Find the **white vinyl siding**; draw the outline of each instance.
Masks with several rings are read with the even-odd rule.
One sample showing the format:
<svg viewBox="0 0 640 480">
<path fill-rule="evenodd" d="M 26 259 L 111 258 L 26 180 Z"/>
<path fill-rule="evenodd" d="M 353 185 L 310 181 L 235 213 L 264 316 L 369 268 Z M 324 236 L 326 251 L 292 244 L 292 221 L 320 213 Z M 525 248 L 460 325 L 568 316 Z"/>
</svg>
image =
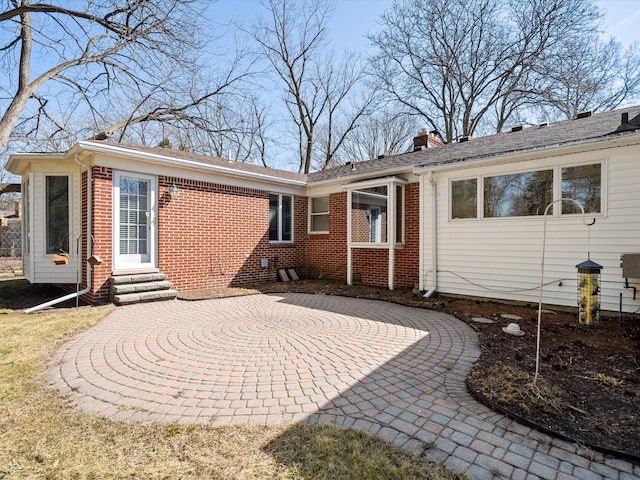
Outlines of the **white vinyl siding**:
<svg viewBox="0 0 640 480">
<path fill-rule="evenodd" d="M 530 171 L 552 168 L 556 177 L 563 166 L 602 164 L 601 213 L 585 215 L 588 222 L 596 219 L 595 225 L 588 227 L 584 226 L 580 215 L 560 215 L 559 203 L 549 210 L 547 221 L 543 303 L 577 307 L 577 271 L 575 265 L 587 259 L 589 251 L 592 260 L 602 265 L 602 310 L 618 311 L 619 293 L 623 293 L 623 311 L 630 312 L 637 310 L 640 305 L 640 297 L 634 301 L 632 291 L 623 289 L 624 282 L 620 265 L 620 255 L 626 253 L 640 253 L 640 190 L 637 186 L 637 180 L 640 176 L 640 161 L 632 146 L 605 151 L 590 152 L 520 163 L 512 166 L 513 171 Z M 438 173 L 434 170 L 434 179 L 437 183 L 437 291 L 445 293 L 523 301 L 537 304 L 541 267 L 541 254 L 544 216 L 451 220 L 450 187 L 452 181 L 511 173 L 510 164 L 503 163 L 493 166 Z M 431 251 L 432 226 L 431 215 L 432 187 L 426 178 L 423 183 L 422 226 L 423 287 L 428 288 L 434 283 L 431 277 L 432 256 Z M 631 284 L 640 288 L 640 279 L 629 279 Z M 558 199 L 561 193 L 558 185 L 554 194 Z"/>
<path fill-rule="evenodd" d="M 23 179 L 22 190 L 22 215 L 23 219 L 22 230 L 22 263 L 23 275 L 27 280 L 32 281 L 33 275 L 33 266 L 31 261 L 32 237 L 33 225 L 31 209 L 33 198 L 33 174 L 29 174 Z"/>
<path fill-rule="evenodd" d="M 67 164 L 60 168 L 49 167 L 46 172 L 34 172 L 29 178 L 33 180 L 30 184 L 32 202 L 36 207 L 32 209 L 31 234 L 32 238 L 29 264 L 26 270 L 34 272 L 29 280 L 34 283 L 75 283 L 77 278 L 76 273 L 77 268 L 76 237 L 82 233 L 81 218 L 81 175 L 78 169 L 71 171 L 74 167 Z M 69 227 L 70 233 L 69 246 L 70 262 L 65 265 L 57 265 L 52 261 L 53 254 L 47 254 L 46 209 L 46 177 L 52 175 L 68 175 L 70 192 L 70 210 Z M 84 264 L 80 261 L 80 267 L 84 269 Z"/>
</svg>

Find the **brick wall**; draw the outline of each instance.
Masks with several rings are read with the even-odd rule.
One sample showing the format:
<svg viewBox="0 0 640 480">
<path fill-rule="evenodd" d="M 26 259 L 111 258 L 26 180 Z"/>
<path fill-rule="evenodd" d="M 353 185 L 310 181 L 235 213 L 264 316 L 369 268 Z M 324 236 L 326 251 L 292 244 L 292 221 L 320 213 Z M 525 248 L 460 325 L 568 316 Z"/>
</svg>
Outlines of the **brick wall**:
<svg viewBox="0 0 640 480">
<path fill-rule="evenodd" d="M 299 276 L 306 277 L 306 232 L 307 204 L 306 197 L 294 197 L 294 244 L 279 244 L 269 242 L 269 193 L 265 191 L 213 184 L 208 182 L 189 180 L 173 177 L 158 177 L 158 236 L 159 268 L 178 291 L 216 287 L 233 286 L 259 282 L 276 281 L 278 268 L 295 268 Z M 168 192 L 171 183 L 179 188 L 179 195 L 172 199 Z M 261 259 L 269 259 L 269 266 L 265 269 L 261 265 Z"/>
<path fill-rule="evenodd" d="M 419 183 L 416 182 L 405 185 L 405 191 L 404 214 L 405 218 L 404 247 L 401 249 L 396 249 L 396 263 L 394 283 L 396 289 L 407 289 L 419 286 L 419 244 L 420 240 L 419 225 L 420 218 L 419 203 Z"/>
<path fill-rule="evenodd" d="M 172 177 L 159 176 L 158 181 L 158 266 L 179 291 L 277 281 L 277 268 L 295 268 L 300 277 L 323 278 L 346 281 L 347 251 L 347 191 L 330 195 L 330 234 L 307 235 L 307 197 L 294 197 L 294 244 L 269 243 L 269 192 Z M 103 167 L 93 167 L 93 217 L 94 253 L 103 259 L 103 263 L 93 267 L 93 288 L 85 299 L 95 302 L 108 300 L 109 282 L 113 268 L 112 235 L 112 169 Z M 410 288 L 418 284 L 419 237 L 419 192 L 417 183 L 405 185 L 405 247 L 396 250 L 395 288 Z M 359 248 L 353 250 L 353 271 L 360 283 L 386 287 L 388 282 L 388 253 L 387 249 Z M 168 192 L 171 183 L 178 187 L 179 195 L 173 199 Z M 86 196 L 86 174 L 83 178 L 83 201 Z M 269 266 L 265 269 L 261 265 L 262 259 L 268 259 Z M 83 211 L 83 227 L 86 227 L 86 211 Z M 83 244 L 84 256 L 88 254 Z"/>
<path fill-rule="evenodd" d="M 308 250 L 307 259 L 310 278 L 317 278 L 321 277 L 329 279 L 346 281 L 347 261 L 347 192 L 341 192 L 330 195 L 329 204 L 330 219 L 329 224 L 329 234 L 310 234 L 308 238 Z"/>
<path fill-rule="evenodd" d="M 307 197 L 294 197 L 294 243 L 278 244 L 269 242 L 269 192 L 162 176 L 158 180 L 158 267 L 179 291 L 207 288 L 242 285 L 259 282 L 277 281 L 277 268 L 295 268 L 301 279 L 307 276 L 306 262 Z M 93 288 L 84 298 L 90 302 L 108 301 L 113 264 L 112 236 L 113 206 L 112 172 L 111 168 L 93 167 L 93 233 L 95 240 L 93 252 L 102 258 L 103 263 L 92 268 Z M 83 228 L 86 228 L 86 174 L 83 178 Z M 179 196 L 172 199 L 167 190 L 172 183 L 179 188 Z M 267 269 L 260 266 L 263 258 L 270 260 Z M 83 240 L 83 257 L 88 254 Z"/>
<path fill-rule="evenodd" d="M 92 288 L 89 294 L 93 302 L 100 302 L 107 301 L 109 297 L 110 280 L 113 268 L 112 239 L 113 207 L 112 179 L 113 173 L 111 168 L 101 167 L 94 167 L 92 173 L 93 177 L 92 198 L 93 213 L 92 218 L 92 231 L 95 241 L 93 248 L 94 254 L 99 256 L 104 260 L 102 264 L 94 266 L 92 270 Z"/>
</svg>

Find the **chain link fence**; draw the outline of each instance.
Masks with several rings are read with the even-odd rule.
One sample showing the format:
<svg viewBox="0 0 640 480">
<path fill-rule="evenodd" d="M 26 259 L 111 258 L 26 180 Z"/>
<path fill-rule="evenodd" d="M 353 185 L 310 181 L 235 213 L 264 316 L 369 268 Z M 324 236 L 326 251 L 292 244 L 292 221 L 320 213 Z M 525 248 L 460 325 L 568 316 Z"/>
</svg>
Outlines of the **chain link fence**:
<svg viewBox="0 0 640 480">
<path fill-rule="evenodd" d="M 22 244 L 21 239 L 22 231 L 20 223 L 15 225 L 1 226 L 0 229 L 0 273 L 14 273 L 22 269 Z"/>
</svg>

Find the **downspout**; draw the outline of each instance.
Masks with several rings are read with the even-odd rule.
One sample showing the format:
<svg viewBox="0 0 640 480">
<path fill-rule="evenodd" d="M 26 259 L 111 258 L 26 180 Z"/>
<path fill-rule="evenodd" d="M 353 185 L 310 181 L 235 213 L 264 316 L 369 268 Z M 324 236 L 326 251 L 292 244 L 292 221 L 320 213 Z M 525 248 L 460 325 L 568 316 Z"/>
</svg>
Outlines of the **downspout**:
<svg viewBox="0 0 640 480">
<path fill-rule="evenodd" d="M 92 171 L 91 166 L 81 162 L 77 153 L 74 156 L 74 161 L 81 166 L 84 166 L 87 170 L 87 230 L 86 234 L 87 238 L 87 254 L 90 254 L 89 249 L 92 244 Z M 86 267 L 86 273 L 87 285 L 85 289 L 68 294 L 64 296 L 30 308 L 25 310 L 24 313 L 32 313 L 53 305 L 75 298 L 76 299 L 89 292 L 91 288 L 91 274 L 92 270 L 89 262 L 85 261 Z M 81 249 L 77 247 L 76 255 L 81 258 Z M 80 270 L 78 266 L 78 275 Z"/>
<path fill-rule="evenodd" d="M 432 253 L 432 274 L 433 282 L 432 287 L 422 296 L 425 298 L 429 298 L 436 291 L 437 285 L 437 185 L 433 178 L 433 171 L 428 171 L 428 179 L 431 185 L 432 195 L 432 199 L 431 203 L 432 209 L 432 237 L 431 241 Z"/>
</svg>

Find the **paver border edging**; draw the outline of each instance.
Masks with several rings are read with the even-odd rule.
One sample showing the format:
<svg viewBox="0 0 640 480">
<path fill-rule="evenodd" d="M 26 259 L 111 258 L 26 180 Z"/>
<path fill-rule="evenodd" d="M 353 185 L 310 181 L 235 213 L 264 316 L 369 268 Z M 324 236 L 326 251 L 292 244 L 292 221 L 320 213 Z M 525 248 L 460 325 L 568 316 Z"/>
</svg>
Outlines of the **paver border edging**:
<svg viewBox="0 0 640 480">
<path fill-rule="evenodd" d="M 505 407 L 489 399 L 477 391 L 466 378 L 465 383 L 468 391 L 476 400 L 495 411 L 501 413 L 509 418 L 519 423 L 565 441 L 578 444 L 606 454 L 634 462 L 640 465 L 640 455 L 636 455 L 631 453 L 612 449 L 579 439 L 573 438 L 544 426 L 536 423 L 531 420 L 521 416 Z"/>
</svg>

